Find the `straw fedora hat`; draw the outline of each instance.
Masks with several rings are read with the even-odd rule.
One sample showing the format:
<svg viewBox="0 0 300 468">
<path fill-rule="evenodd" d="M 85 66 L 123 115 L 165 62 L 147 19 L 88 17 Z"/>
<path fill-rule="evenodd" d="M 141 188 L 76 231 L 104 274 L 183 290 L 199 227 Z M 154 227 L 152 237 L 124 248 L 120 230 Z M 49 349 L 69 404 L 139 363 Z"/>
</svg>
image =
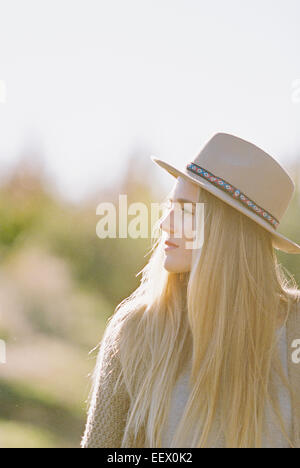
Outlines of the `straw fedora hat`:
<svg viewBox="0 0 300 468">
<path fill-rule="evenodd" d="M 293 196 L 295 189 L 295 184 L 284 168 L 271 156 L 255 145 L 239 137 L 225 133 L 216 133 L 205 145 L 194 159 L 185 164 L 182 168 L 178 169 L 171 164 L 155 157 L 151 156 L 152 161 L 160 166 L 176 178 L 181 176 L 199 185 L 206 190 L 253 220 L 272 234 L 272 243 L 275 248 L 291 254 L 300 254 L 300 245 L 294 242 L 278 232 L 278 228 Z"/>
</svg>

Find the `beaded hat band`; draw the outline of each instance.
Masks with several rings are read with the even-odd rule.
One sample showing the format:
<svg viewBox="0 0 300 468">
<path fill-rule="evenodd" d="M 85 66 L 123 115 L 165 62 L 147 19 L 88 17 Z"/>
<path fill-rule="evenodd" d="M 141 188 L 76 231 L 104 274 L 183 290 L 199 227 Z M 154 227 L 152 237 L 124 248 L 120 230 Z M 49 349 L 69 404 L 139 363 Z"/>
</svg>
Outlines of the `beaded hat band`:
<svg viewBox="0 0 300 468">
<path fill-rule="evenodd" d="M 264 219 L 275 229 L 279 226 L 279 221 L 273 216 L 268 212 L 258 205 L 243 193 L 237 188 L 223 179 L 211 173 L 205 169 L 196 164 L 192 162 L 187 165 L 186 169 L 202 177 L 230 195 L 244 205 L 248 209 L 253 211 Z"/>
</svg>

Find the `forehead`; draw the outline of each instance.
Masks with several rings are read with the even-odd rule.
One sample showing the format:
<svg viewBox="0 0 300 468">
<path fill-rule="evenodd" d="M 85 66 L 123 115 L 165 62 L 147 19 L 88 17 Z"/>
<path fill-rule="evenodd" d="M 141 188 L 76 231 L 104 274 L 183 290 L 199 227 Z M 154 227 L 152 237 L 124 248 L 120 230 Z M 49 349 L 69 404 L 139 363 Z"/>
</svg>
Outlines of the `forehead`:
<svg viewBox="0 0 300 468">
<path fill-rule="evenodd" d="M 183 177 L 179 176 L 176 180 L 176 181 L 172 190 L 172 198 L 175 199 L 179 198 L 183 198 L 196 202 L 198 201 L 198 196 L 200 188 L 198 185 Z"/>
</svg>

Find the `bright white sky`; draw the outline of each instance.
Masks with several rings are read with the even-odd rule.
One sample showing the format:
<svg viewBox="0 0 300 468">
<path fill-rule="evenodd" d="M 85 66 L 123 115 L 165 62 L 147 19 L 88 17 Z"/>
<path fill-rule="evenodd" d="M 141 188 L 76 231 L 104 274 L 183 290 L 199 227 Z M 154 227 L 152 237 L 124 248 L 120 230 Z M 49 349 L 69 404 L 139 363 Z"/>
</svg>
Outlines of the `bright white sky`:
<svg viewBox="0 0 300 468">
<path fill-rule="evenodd" d="M 215 132 L 225 131 L 252 141 L 284 164 L 300 155 L 300 99 L 292 99 L 300 76 L 300 0 L 292 0 L 25 0 L 0 0 L 0 91 L 6 88 L 6 101 L 0 104 L 0 170 L 14 163 L 26 150 L 40 152 L 50 176 L 66 198 L 77 200 L 96 188 L 112 183 L 119 178 L 132 151 L 141 148 L 141 158 L 149 160 L 151 154 L 179 165 L 192 159 Z M 171 187 L 171 176 L 161 173 L 162 184 Z M 154 172 L 162 170 L 152 163 Z"/>
</svg>

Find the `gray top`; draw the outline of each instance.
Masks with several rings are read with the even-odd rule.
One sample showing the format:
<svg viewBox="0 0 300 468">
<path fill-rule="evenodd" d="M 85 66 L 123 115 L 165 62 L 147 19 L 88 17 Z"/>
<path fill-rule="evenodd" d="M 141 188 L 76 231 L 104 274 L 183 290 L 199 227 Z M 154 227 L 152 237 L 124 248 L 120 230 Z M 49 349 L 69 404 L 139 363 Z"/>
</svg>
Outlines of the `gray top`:
<svg viewBox="0 0 300 468">
<path fill-rule="evenodd" d="M 171 441 L 182 415 L 188 399 L 189 391 L 188 384 L 191 367 L 191 363 L 189 363 L 180 376 L 175 385 L 172 395 L 170 411 L 168 419 L 164 427 L 162 438 L 162 447 L 166 448 L 170 447 Z M 277 422 L 272 415 L 272 410 L 268 404 L 266 411 L 265 423 L 268 430 L 264 432 L 262 444 L 263 448 L 289 448 L 288 444 L 279 427 Z M 280 409 L 290 438 L 292 434 L 292 414 L 291 403 L 288 390 L 279 383 L 278 394 Z M 285 375 L 287 376 L 288 370 L 287 343 L 286 328 L 285 326 L 278 329 L 279 337 L 279 349 Z M 273 444 L 267 438 L 265 434 L 271 431 Z"/>
</svg>

